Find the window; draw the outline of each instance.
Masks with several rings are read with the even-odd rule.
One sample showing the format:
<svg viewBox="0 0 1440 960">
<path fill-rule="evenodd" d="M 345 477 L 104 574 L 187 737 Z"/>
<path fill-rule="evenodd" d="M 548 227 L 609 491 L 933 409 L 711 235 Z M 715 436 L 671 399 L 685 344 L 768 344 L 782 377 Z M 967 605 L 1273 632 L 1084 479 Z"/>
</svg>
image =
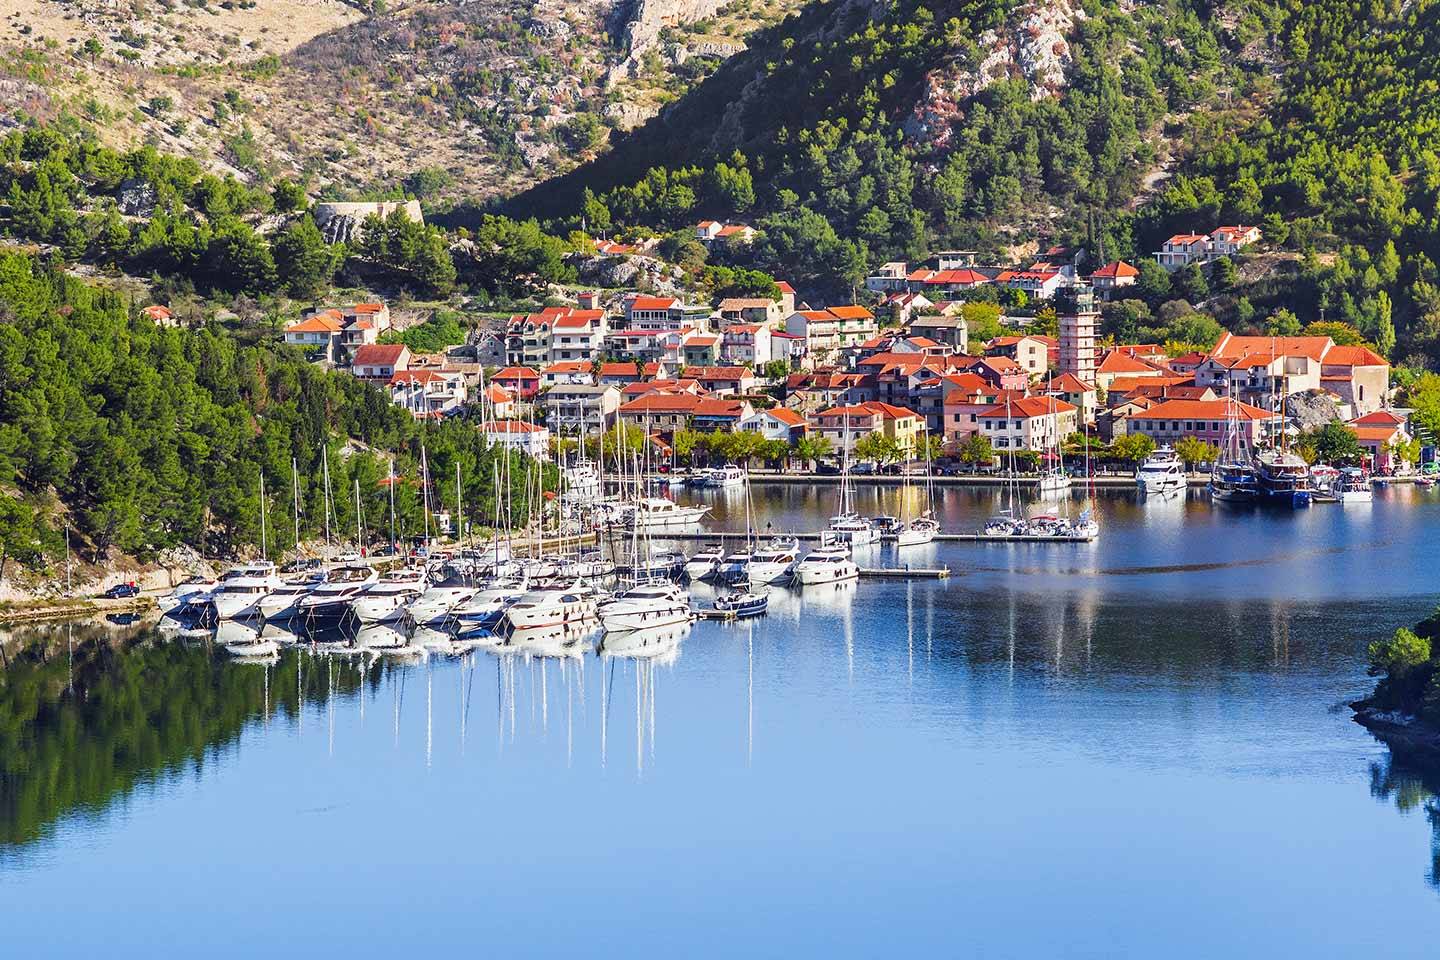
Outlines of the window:
<svg viewBox="0 0 1440 960">
<path fill-rule="evenodd" d="M 1179 432 L 1181 426 L 1179 421 L 1173 421 L 1171 425 L 1172 431 Z"/>
</svg>

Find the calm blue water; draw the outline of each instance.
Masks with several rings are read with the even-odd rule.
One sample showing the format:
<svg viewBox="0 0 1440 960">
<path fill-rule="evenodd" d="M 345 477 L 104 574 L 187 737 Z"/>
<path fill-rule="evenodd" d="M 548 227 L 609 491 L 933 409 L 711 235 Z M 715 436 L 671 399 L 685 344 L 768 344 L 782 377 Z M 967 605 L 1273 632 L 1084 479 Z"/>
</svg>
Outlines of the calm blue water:
<svg viewBox="0 0 1440 960">
<path fill-rule="evenodd" d="M 651 662 L 592 654 L 577 660 L 488 656 L 369 666 L 289 652 L 277 667 L 240 666 L 140 631 L 119 632 L 113 649 L 88 627 L 13 634 L 0 680 L 0 903 L 5 904 L 5 956 L 168 953 L 382 956 L 431 950 L 508 955 L 891 955 L 927 951 L 995 957 L 1433 956 L 1440 916 L 1428 806 L 1440 784 L 1432 771 L 1404 767 L 1350 719 L 1344 704 L 1368 691 L 1363 646 L 1435 606 L 1440 495 L 1395 490 L 1368 506 L 1321 506 L 1295 514 L 1218 512 L 1199 499 L 1165 506 L 1102 493 L 1103 537 L 1095 545 L 934 546 L 906 559 L 950 565 L 949 582 L 865 582 L 837 591 L 776 594 L 769 617 L 752 625 L 696 624 L 673 655 Z M 834 508 L 831 489 L 765 487 L 754 496 L 760 524 L 810 529 Z M 955 489 L 941 493 L 945 526 L 969 530 L 996 509 L 994 493 Z M 862 511 L 898 513 L 900 491 L 862 492 Z M 744 495 L 716 504 L 720 524 L 743 525 Z"/>
</svg>

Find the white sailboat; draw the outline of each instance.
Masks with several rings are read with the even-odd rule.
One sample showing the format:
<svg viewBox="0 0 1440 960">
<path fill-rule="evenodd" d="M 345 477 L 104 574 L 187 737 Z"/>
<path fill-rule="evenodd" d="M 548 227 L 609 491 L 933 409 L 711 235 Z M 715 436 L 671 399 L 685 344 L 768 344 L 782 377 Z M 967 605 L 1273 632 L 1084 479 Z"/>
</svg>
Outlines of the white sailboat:
<svg viewBox="0 0 1440 960">
<path fill-rule="evenodd" d="M 925 508 L 920 514 L 913 518 L 896 534 L 896 546 L 901 547 L 921 545 L 932 542 L 939 531 L 939 523 L 934 517 L 933 476 L 929 454 L 928 437 L 922 429 L 922 440 L 926 471 L 925 494 Z M 905 494 L 909 493 L 909 474 L 907 470 L 905 486 Z M 905 496 L 905 509 L 908 509 L 909 497 Z"/>
<path fill-rule="evenodd" d="M 1063 451 L 1058 429 L 1058 418 L 1055 405 L 1055 398 L 1050 396 L 1050 429 L 1042 455 L 1053 465 L 1044 467 L 1038 482 L 1039 491 L 1043 494 L 1064 492 L 1072 486 L 1072 480 L 1064 468 Z"/>
<path fill-rule="evenodd" d="M 873 544 L 879 539 L 879 533 L 867 519 L 859 515 L 853 506 L 854 493 L 850 470 L 849 417 L 847 413 L 843 418 L 844 424 L 842 447 L 842 468 L 839 513 L 832 517 L 828 528 L 832 539 L 853 547 Z"/>
</svg>

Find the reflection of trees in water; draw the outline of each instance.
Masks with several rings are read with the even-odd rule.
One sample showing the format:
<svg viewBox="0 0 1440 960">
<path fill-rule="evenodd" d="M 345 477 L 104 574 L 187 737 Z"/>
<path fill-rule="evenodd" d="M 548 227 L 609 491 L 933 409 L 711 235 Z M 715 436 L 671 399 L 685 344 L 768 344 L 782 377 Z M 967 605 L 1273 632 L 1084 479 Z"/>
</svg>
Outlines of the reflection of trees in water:
<svg viewBox="0 0 1440 960">
<path fill-rule="evenodd" d="M 1426 880 L 1440 891 L 1440 762 L 1422 762 L 1393 754 L 1386 761 L 1372 763 L 1370 769 L 1372 797 L 1386 801 L 1393 801 L 1398 811 L 1409 813 L 1418 809 L 1423 810 L 1432 827 L 1431 867 Z"/>
<path fill-rule="evenodd" d="M 204 647 L 163 640 L 148 630 L 122 634 L 92 626 L 58 627 L 7 636 L 0 644 L 0 841 L 0 852 L 44 838 L 58 819 L 78 812 L 94 816 L 136 787 L 198 768 L 236 740 L 246 724 L 267 715 L 297 716 L 301 702 L 321 702 L 331 694 L 352 694 L 363 682 L 379 685 L 384 663 L 333 670 L 293 650 L 272 666 L 230 664 Z"/>
</svg>

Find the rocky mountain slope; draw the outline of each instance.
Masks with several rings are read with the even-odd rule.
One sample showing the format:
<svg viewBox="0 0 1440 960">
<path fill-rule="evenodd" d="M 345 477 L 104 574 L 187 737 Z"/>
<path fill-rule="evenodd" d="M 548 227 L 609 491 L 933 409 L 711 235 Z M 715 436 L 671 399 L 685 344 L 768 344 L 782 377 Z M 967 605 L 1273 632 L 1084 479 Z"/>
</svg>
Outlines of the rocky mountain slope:
<svg viewBox="0 0 1440 960">
<path fill-rule="evenodd" d="M 411 183 L 432 200 L 451 194 L 479 198 L 518 189 L 603 152 L 612 129 L 626 129 L 644 120 L 743 45 L 743 31 L 778 18 L 795 0 L 738 0 L 723 9 L 720 0 L 424 0 L 388 7 L 372 0 L 117 0 L 0 0 L 0 127 L 38 119 L 88 128 L 116 147 L 147 141 L 246 179 L 298 174 L 344 195 L 389 194 L 419 170 L 427 175 Z"/>
</svg>

